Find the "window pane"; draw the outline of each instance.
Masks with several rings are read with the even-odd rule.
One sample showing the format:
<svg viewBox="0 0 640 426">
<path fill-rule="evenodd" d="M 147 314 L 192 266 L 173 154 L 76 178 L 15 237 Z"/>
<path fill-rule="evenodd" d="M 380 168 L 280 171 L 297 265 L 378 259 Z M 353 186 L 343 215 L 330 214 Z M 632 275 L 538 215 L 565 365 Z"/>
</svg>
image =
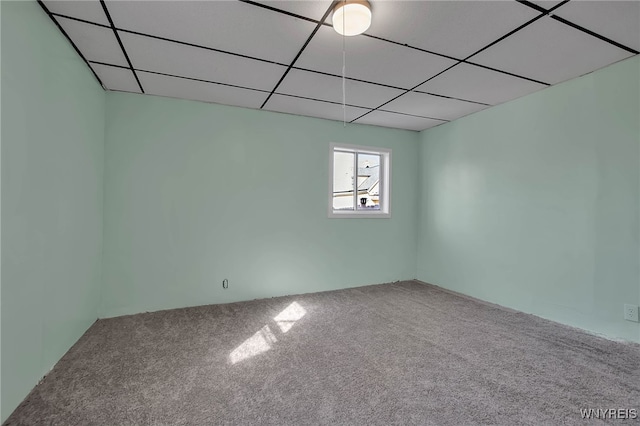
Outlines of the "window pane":
<svg viewBox="0 0 640 426">
<path fill-rule="evenodd" d="M 333 186 L 333 210 L 354 210 L 354 161 L 354 153 L 334 151 Z"/>
<path fill-rule="evenodd" d="M 359 153 L 357 158 L 358 164 L 358 183 L 357 210 L 380 210 L 380 170 L 381 156 L 378 154 L 365 154 Z"/>
</svg>

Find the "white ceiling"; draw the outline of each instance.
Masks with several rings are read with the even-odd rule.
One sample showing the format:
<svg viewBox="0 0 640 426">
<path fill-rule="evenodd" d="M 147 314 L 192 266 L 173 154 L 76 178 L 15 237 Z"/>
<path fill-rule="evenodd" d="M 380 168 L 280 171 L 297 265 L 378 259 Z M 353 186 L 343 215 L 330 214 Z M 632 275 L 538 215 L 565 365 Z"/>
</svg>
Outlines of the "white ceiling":
<svg viewBox="0 0 640 426">
<path fill-rule="evenodd" d="M 337 120 L 412 130 L 423 130 L 579 76 L 634 55 L 640 50 L 640 0 L 618 1 L 605 0 L 461 1 L 430 1 L 372 0 L 373 23 L 364 35 L 344 38 L 331 29 L 331 0 L 284 0 L 272 1 L 226 0 L 195 1 L 43 0 L 43 9 L 55 20 L 106 90 L 143 93 Z M 343 45 L 346 59 L 346 112 L 343 108 Z"/>
</svg>

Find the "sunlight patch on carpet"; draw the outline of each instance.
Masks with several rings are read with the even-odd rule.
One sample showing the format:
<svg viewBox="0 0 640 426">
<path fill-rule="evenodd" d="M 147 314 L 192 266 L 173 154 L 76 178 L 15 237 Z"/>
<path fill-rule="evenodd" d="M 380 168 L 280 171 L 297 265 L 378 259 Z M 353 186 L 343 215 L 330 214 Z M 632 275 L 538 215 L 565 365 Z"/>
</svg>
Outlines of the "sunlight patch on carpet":
<svg viewBox="0 0 640 426">
<path fill-rule="evenodd" d="M 278 340 L 268 325 L 265 325 L 257 332 L 246 340 L 229 354 L 228 360 L 232 365 L 260 354 L 269 351 Z M 294 301 L 276 316 L 273 319 L 282 333 L 288 332 L 298 320 L 305 316 L 306 311 L 301 305 Z"/>
<path fill-rule="evenodd" d="M 306 310 L 300 305 L 296 302 L 293 302 L 286 308 L 274 318 L 280 329 L 284 333 L 290 330 L 293 325 L 306 314 Z"/>
<path fill-rule="evenodd" d="M 277 342 L 277 340 L 267 324 L 257 332 L 246 340 L 239 346 L 230 353 L 229 358 L 230 363 L 234 364 L 252 357 L 267 351 L 270 350 L 273 343 Z"/>
</svg>

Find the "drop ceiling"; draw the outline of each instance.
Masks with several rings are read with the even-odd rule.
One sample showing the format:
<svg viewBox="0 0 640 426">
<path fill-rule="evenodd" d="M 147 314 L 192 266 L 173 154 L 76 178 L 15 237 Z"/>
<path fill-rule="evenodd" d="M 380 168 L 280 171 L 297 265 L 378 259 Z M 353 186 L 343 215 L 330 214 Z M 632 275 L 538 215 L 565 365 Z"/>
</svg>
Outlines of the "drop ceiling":
<svg viewBox="0 0 640 426">
<path fill-rule="evenodd" d="M 414 130 L 429 128 L 574 78 L 637 54 L 640 49 L 640 1 L 581 0 L 559 1 L 426 1 L 372 0 L 372 25 L 363 35 L 343 38 L 331 28 L 331 0 L 269 1 L 230 0 L 220 1 L 69 1 L 49 0 L 38 2 L 72 44 L 105 89 L 186 99 L 343 121 Z M 345 107 L 343 110 L 343 46 L 346 58 Z"/>
</svg>

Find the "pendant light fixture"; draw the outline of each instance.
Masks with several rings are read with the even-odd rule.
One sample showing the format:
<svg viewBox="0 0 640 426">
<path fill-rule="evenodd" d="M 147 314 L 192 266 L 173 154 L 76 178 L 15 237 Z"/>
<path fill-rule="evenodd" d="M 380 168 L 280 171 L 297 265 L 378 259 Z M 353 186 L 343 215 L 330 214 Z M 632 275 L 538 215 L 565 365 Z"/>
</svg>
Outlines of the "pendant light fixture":
<svg viewBox="0 0 640 426">
<path fill-rule="evenodd" d="M 341 0 L 336 5 L 333 11 L 332 21 L 335 31 L 344 36 L 354 36 L 364 33 L 369 27 L 371 23 L 371 4 L 366 0 Z"/>
</svg>

